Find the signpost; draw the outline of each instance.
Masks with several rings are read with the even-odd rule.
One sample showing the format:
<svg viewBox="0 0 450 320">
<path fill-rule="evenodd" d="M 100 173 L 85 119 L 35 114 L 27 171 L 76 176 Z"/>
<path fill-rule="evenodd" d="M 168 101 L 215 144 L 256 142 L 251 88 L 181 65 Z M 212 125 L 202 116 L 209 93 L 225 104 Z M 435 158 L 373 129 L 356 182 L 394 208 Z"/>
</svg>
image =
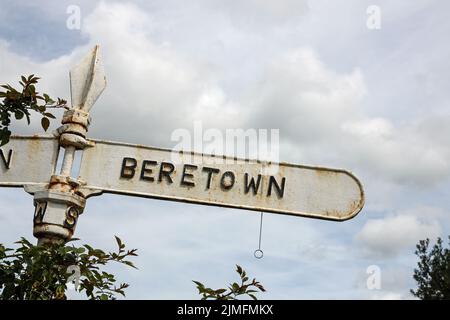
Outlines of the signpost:
<svg viewBox="0 0 450 320">
<path fill-rule="evenodd" d="M 94 146 L 85 150 L 81 162 L 80 179 L 85 181 L 89 189 L 105 192 L 127 195 L 244 209 L 335 220 L 345 220 L 351 218 L 359 212 L 363 205 L 363 191 L 360 183 L 355 176 L 346 171 L 333 169 L 286 164 L 273 164 L 251 160 L 242 160 L 224 157 L 217 158 L 210 155 L 195 153 L 182 154 L 178 157 L 174 156 L 175 151 L 122 143 L 92 140 Z M 267 166 L 275 166 L 275 170 L 267 170 Z M 276 174 L 261 174 L 272 171 Z M 183 161 L 173 161 L 178 158 Z"/>
<path fill-rule="evenodd" d="M 127 195 L 267 212 L 339 221 L 350 219 L 360 212 L 364 204 L 364 194 L 362 185 L 356 177 L 346 170 L 281 163 L 277 164 L 254 160 L 220 157 L 190 152 L 183 152 L 123 143 L 87 139 L 86 135 L 90 122 L 89 111 L 106 86 L 105 77 L 97 45 L 76 68 L 71 70 L 71 86 L 72 108 L 64 113 L 61 126 L 53 136 L 13 137 L 9 144 L 1 148 L 0 159 L 0 186 L 24 187 L 26 191 L 34 195 L 35 212 L 34 217 L 34 235 L 39 239 L 39 243 L 64 241 L 72 238 L 79 215 L 83 212 L 87 198 L 106 192 Z M 71 177 L 74 156 L 76 149 L 83 152 L 79 177 L 75 179 Z M 59 147 L 64 148 L 64 157 L 59 175 L 55 171 Z"/>
</svg>

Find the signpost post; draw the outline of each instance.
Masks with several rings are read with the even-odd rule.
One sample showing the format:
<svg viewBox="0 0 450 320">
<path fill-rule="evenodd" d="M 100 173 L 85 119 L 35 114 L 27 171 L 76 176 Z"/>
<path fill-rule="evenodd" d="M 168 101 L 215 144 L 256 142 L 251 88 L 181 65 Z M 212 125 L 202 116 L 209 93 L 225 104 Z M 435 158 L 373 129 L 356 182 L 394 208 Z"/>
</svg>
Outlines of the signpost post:
<svg viewBox="0 0 450 320">
<path fill-rule="evenodd" d="M 364 204 L 364 193 L 361 182 L 352 174 L 346 170 L 281 163 L 272 163 L 255 160 L 230 158 L 121 143 L 87 139 L 86 135 L 90 122 L 89 111 L 107 85 L 97 45 L 82 62 L 70 72 L 72 108 L 64 113 L 61 126 L 53 136 L 13 137 L 8 145 L 1 148 L 0 159 L 0 186 L 24 187 L 26 191 L 34 195 L 35 212 L 33 232 L 39 243 L 66 241 L 72 237 L 79 216 L 83 211 L 88 197 L 105 193 L 111 193 L 242 209 L 339 221 L 350 219 L 360 212 Z M 82 151 L 82 156 L 79 177 L 74 179 L 71 174 L 76 149 Z M 59 147 L 64 148 L 64 157 L 59 175 L 55 172 Z"/>
</svg>

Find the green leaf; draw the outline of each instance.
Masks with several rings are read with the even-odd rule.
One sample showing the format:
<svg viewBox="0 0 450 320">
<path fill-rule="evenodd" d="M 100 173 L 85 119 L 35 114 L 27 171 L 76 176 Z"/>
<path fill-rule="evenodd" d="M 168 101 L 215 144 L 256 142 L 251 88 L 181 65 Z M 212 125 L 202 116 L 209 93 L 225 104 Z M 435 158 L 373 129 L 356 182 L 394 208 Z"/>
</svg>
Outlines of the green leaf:
<svg viewBox="0 0 450 320">
<path fill-rule="evenodd" d="M 41 124 L 43 129 L 45 130 L 43 131 L 47 131 L 48 127 L 49 129 L 50 123 L 50 122 L 48 118 L 44 117 L 41 120 Z"/>
<path fill-rule="evenodd" d="M 85 248 L 81 247 L 79 248 L 77 248 L 75 252 L 79 254 L 81 254 L 85 252 Z"/>
<path fill-rule="evenodd" d="M 35 92 L 35 86 L 33 85 L 29 85 L 28 89 L 31 94 L 35 94 L 36 90 Z"/>
<path fill-rule="evenodd" d="M 217 294 L 221 294 L 227 291 L 226 289 L 219 289 L 214 292 Z"/>
<path fill-rule="evenodd" d="M 136 269 L 138 268 L 130 261 L 123 261 L 123 263 L 127 265 Z"/>
<path fill-rule="evenodd" d="M 266 291 L 264 287 L 260 284 L 259 284 L 255 286 L 263 292 L 265 292 Z"/>
<path fill-rule="evenodd" d="M 22 111 L 18 110 L 17 110 L 14 115 L 16 116 L 14 117 L 18 120 L 22 119 L 24 115 L 24 113 Z"/>
<path fill-rule="evenodd" d="M 0 131 L 0 146 L 6 145 L 9 141 L 10 140 L 11 132 L 7 129 L 9 128 L 5 127 Z"/>
<path fill-rule="evenodd" d="M 115 237 L 116 241 L 118 245 L 119 249 L 123 249 L 125 246 L 122 242 L 120 238 L 116 236 Z"/>
<path fill-rule="evenodd" d="M 240 274 L 242 274 L 242 270 L 241 266 L 237 265 L 236 266 L 237 269 L 235 270 Z"/>
<path fill-rule="evenodd" d="M 56 118 L 53 114 L 46 112 L 45 111 L 44 116 L 45 116 L 49 118 L 56 119 Z"/>
</svg>

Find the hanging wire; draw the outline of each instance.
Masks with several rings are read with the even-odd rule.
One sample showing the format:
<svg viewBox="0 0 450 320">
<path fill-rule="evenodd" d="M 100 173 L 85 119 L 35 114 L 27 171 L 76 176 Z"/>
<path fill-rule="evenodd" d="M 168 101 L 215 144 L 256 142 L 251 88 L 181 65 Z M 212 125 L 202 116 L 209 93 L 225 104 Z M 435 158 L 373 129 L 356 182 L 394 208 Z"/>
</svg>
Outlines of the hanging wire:
<svg viewBox="0 0 450 320">
<path fill-rule="evenodd" d="M 260 259 L 263 258 L 264 254 L 262 250 L 261 249 L 262 232 L 263 222 L 263 212 L 261 212 L 260 219 L 260 224 L 259 239 L 259 243 L 258 248 L 259 249 L 255 250 L 254 255 L 256 259 Z"/>
</svg>

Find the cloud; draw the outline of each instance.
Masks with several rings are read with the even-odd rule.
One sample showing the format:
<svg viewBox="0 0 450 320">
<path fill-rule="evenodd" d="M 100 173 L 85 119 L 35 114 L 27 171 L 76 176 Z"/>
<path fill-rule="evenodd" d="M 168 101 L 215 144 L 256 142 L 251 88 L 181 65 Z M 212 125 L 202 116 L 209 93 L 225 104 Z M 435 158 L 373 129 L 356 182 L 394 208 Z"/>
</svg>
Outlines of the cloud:
<svg viewBox="0 0 450 320">
<path fill-rule="evenodd" d="M 102 2 L 83 20 L 82 32 L 89 40 L 88 44 L 78 46 L 69 54 L 41 63 L 12 52 L 10 44 L 4 41 L 0 43 L 2 81 L 14 83 L 18 80 L 18 75 L 34 73 L 42 77 L 40 89 L 55 96 L 69 97 L 68 72 L 94 44 L 101 43 L 108 83 L 107 89 L 97 102 L 92 111 L 93 123 L 90 129 L 91 137 L 171 147 L 170 137 L 173 130 L 182 127 L 190 128 L 195 120 L 201 120 L 213 127 L 223 127 L 228 123 L 233 123 L 238 127 L 242 127 L 237 120 L 238 110 L 228 101 L 222 89 L 215 84 L 214 78 L 207 66 L 187 59 L 171 47 L 170 43 L 158 42 L 151 32 L 151 16 L 132 4 L 109 3 Z M 16 128 L 23 133 L 32 133 L 40 129 L 36 120 L 30 128 L 20 124 Z M 150 135 L 148 128 L 149 121 L 152 126 Z M 216 116 L 219 112 L 223 115 L 220 119 Z M 55 121 L 53 128 L 57 126 Z"/>
<path fill-rule="evenodd" d="M 281 26 L 288 23 L 298 22 L 309 10 L 308 0 L 281 0 L 277 1 L 267 0 L 246 0 L 240 1 L 236 0 L 232 0 L 225 3 L 221 1 L 214 0 L 209 2 L 208 5 L 214 10 L 220 10 L 226 12 L 229 17 L 241 28 L 249 32 L 260 31 L 260 29 L 270 28 L 272 25 Z M 247 13 L 252 12 L 252 14 Z"/>
<path fill-rule="evenodd" d="M 13 3 L 2 1 L 2 9 L 0 13 L 0 37 L 7 40 L 14 51 L 32 58 L 32 59 L 43 62 L 51 58 L 56 58 L 62 55 L 71 53 L 72 49 L 81 43 L 86 43 L 87 39 L 83 38 L 78 30 L 72 30 L 66 27 L 66 19 L 70 16 L 67 13 L 68 6 L 74 4 L 69 0 L 65 0 L 49 3 L 42 1 L 34 1 L 32 2 L 19 0 Z M 80 0 L 75 4 L 83 8 L 82 14 L 86 14 L 91 6 L 93 1 L 89 2 L 84 0 Z"/>
<path fill-rule="evenodd" d="M 385 291 L 380 291 L 382 292 L 374 292 L 370 297 L 371 300 L 396 300 L 411 299 L 411 297 L 406 295 L 402 293 Z"/>
<path fill-rule="evenodd" d="M 253 91 L 248 92 L 249 99 L 241 104 L 252 106 L 246 110 L 248 126 L 279 128 L 281 137 L 290 156 L 311 163 L 326 165 L 327 160 L 346 167 L 357 168 L 397 183 L 423 185 L 434 184 L 446 180 L 450 173 L 450 136 L 443 122 L 450 121 L 450 115 L 432 114 L 425 118 L 397 124 L 387 118 L 370 116 L 364 110 L 365 100 L 370 93 L 366 87 L 363 73 L 358 68 L 347 74 L 334 71 L 323 63 L 315 51 L 309 48 L 300 48 L 290 51 L 277 59 L 265 68 L 265 72 Z"/>
<path fill-rule="evenodd" d="M 381 175 L 398 183 L 406 184 L 425 185 L 434 184 L 446 180 L 450 173 L 450 154 L 449 141 L 445 142 L 434 139 L 423 134 L 423 131 L 433 130 L 428 122 L 434 122 L 429 119 L 420 120 L 416 123 L 408 123 L 396 126 L 388 120 L 380 118 L 375 118 L 343 123 L 342 130 L 350 134 L 348 146 L 353 150 L 357 158 L 356 163 L 378 175 Z M 442 115 L 433 115 L 435 119 L 442 118 Z M 448 116 L 443 117 L 450 120 Z"/>
<path fill-rule="evenodd" d="M 236 123 L 237 110 L 227 100 L 221 88 L 214 83 L 214 78 L 207 66 L 187 59 L 172 48 L 170 43 L 158 42 L 147 26 L 152 24 L 151 17 L 132 5 L 101 3 L 85 21 L 83 30 L 93 42 L 98 40 L 102 44 L 105 66 L 109 82 L 101 103 L 93 113 L 98 115 L 92 128 L 93 133 L 103 137 L 169 146 L 169 139 L 172 131 L 181 127 L 192 127 L 194 120 L 200 120 L 212 126 L 222 123 Z M 217 112 L 221 112 L 221 120 L 217 119 Z M 115 131 L 109 130 L 111 125 L 115 125 Z M 148 126 L 151 121 L 151 134 L 149 134 Z M 101 117 L 107 113 L 109 117 Z"/>
<path fill-rule="evenodd" d="M 375 256 L 387 258 L 395 256 L 403 250 L 408 249 L 413 252 L 416 243 L 420 240 L 427 238 L 434 238 L 440 235 L 441 229 L 439 222 L 437 220 L 427 221 L 423 221 L 415 216 L 400 214 L 394 216 L 390 216 L 380 219 L 371 219 L 367 221 L 360 231 L 355 237 L 356 241 L 360 244 L 371 254 Z"/>
<path fill-rule="evenodd" d="M 310 48 L 305 47 L 292 50 L 284 54 L 266 67 L 265 71 L 256 88 L 249 93 L 253 113 L 249 119 L 253 125 L 281 128 L 283 137 L 301 143 L 313 144 L 327 139 L 334 134 L 338 133 L 340 124 L 344 122 L 350 115 L 356 117 L 360 112 L 361 100 L 364 96 L 366 91 L 362 74 L 356 69 L 348 74 L 339 74 L 328 68 L 320 59 L 315 51 Z"/>
</svg>

